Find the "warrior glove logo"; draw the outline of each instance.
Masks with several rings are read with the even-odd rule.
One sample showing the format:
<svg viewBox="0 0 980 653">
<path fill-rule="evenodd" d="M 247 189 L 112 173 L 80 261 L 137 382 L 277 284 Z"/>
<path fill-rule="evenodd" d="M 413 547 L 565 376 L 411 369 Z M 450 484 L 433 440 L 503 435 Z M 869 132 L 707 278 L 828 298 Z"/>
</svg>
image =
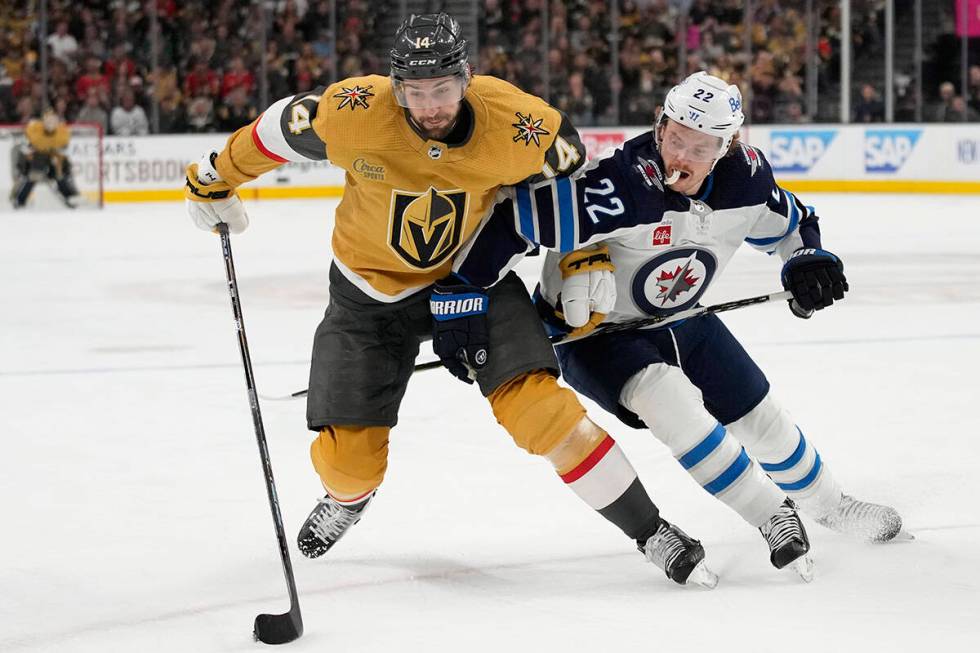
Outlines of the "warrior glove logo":
<svg viewBox="0 0 980 653">
<path fill-rule="evenodd" d="M 459 246 L 463 230 L 467 205 L 467 193 L 461 190 L 440 191 L 430 187 L 425 193 L 417 193 L 395 190 L 392 195 L 389 244 L 401 259 L 413 267 L 424 269 L 433 267 L 445 261 Z"/>
</svg>

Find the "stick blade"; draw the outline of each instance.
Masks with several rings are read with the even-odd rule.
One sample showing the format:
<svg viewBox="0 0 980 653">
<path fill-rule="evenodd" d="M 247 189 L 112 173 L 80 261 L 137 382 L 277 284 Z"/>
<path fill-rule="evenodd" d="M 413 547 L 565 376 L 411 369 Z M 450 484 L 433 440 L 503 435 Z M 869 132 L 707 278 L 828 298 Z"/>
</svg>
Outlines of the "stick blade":
<svg viewBox="0 0 980 653">
<path fill-rule="evenodd" d="M 299 638 L 303 633 L 303 625 L 302 618 L 298 610 L 291 610 L 284 614 L 260 614 L 255 618 L 253 634 L 256 641 L 272 645 L 289 643 Z"/>
</svg>

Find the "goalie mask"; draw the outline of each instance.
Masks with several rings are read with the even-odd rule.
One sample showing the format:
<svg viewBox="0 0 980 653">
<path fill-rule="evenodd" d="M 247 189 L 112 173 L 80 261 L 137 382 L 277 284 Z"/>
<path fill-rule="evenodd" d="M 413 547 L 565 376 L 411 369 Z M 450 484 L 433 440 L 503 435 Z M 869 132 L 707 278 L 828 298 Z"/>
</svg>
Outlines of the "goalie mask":
<svg viewBox="0 0 980 653">
<path fill-rule="evenodd" d="M 462 38 L 460 24 L 447 13 L 413 15 L 401 25 L 396 34 L 395 43 L 390 53 L 392 86 L 396 100 L 401 107 L 412 109 L 425 109 L 455 104 L 462 100 L 470 79 L 466 41 Z"/>
<path fill-rule="evenodd" d="M 690 149 L 685 153 L 692 161 L 712 162 L 712 169 L 719 158 L 725 155 L 744 121 L 741 95 L 737 87 L 700 70 L 688 77 L 669 91 L 665 99 L 663 109 L 657 119 L 655 126 L 658 147 L 663 147 L 662 138 L 667 119 L 706 135 L 713 136 L 713 140 Z"/>
</svg>

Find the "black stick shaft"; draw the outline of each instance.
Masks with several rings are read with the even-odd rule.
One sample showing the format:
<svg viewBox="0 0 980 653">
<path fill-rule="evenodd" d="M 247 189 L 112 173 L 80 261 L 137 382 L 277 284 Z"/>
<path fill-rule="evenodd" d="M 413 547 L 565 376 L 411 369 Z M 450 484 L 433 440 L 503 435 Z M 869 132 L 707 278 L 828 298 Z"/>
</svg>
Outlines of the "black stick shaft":
<svg viewBox="0 0 980 653">
<path fill-rule="evenodd" d="M 772 301 L 792 299 L 792 294 L 789 290 L 774 293 L 721 303 L 704 307 L 697 307 L 666 316 L 657 316 L 601 326 L 587 335 L 595 335 L 637 329 L 655 325 L 663 325 L 704 315 L 729 311 L 745 307 Z M 565 334 L 560 334 L 550 337 L 551 342 L 556 345 L 572 342 L 586 336 L 581 336 L 572 338 Z M 418 364 L 414 368 L 415 372 L 441 367 L 441 361 L 436 360 Z M 308 390 L 304 389 L 291 394 L 290 397 L 297 398 L 307 396 Z"/>
<path fill-rule="evenodd" d="M 601 325 L 593 331 L 582 336 L 573 337 L 563 334 L 550 337 L 553 344 L 561 344 L 578 340 L 583 337 L 638 329 L 658 325 L 663 325 L 705 315 L 719 313 L 777 300 L 792 300 L 792 294 L 789 290 L 701 307 L 696 307 L 665 316 L 653 316 L 624 322 Z"/>
<path fill-rule="evenodd" d="M 229 293 L 237 331 L 239 347 L 244 369 L 246 383 L 256 437 L 260 455 L 268 497 L 290 599 L 290 610 L 301 623 L 298 595 L 286 538 L 262 419 L 261 415 L 247 340 L 231 246 L 227 225 L 221 222 L 219 228 Z"/>
</svg>

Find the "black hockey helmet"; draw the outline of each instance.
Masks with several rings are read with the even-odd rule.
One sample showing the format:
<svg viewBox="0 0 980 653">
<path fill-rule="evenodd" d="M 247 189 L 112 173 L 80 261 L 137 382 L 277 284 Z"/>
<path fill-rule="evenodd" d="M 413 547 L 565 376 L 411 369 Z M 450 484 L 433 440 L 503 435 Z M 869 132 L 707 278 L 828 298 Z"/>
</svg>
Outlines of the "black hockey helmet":
<svg viewBox="0 0 980 653">
<path fill-rule="evenodd" d="M 445 12 L 412 15 L 397 29 L 394 45 L 390 51 L 391 77 L 396 97 L 400 105 L 407 107 L 411 106 L 404 93 L 404 81 L 451 77 L 458 77 L 458 95 L 453 101 L 461 99 L 470 78 L 466 40 L 462 38 L 462 31 L 458 21 Z"/>
</svg>

